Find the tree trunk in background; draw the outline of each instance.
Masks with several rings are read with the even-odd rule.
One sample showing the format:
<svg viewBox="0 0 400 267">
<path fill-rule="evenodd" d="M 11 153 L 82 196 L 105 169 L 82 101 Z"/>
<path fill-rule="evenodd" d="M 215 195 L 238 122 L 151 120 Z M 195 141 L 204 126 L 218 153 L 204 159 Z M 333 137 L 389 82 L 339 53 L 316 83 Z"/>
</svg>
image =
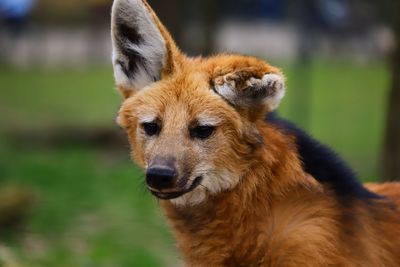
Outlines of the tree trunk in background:
<svg viewBox="0 0 400 267">
<path fill-rule="evenodd" d="M 202 3 L 203 7 L 204 29 L 204 36 L 205 40 L 204 47 L 202 52 L 206 55 L 208 55 L 214 52 L 215 52 L 214 34 L 215 32 L 218 18 L 218 14 L 217 12 L 220 1 L 208 0 L 203 0 Z"/>
<path fill-rule="evenodd" d="M 397 17 L 394 24 L 396 39 L 396 47 L 392 59 L 391 65 L 392 75 L 392 85 L 388 101 L 388 109 L 386 125 L 385 142 L 384 146 L 382 170 L 383 172 L 383 179 L 386 181 L 391 181 L 395 180 L 400 181 L 400 14 L 395 14 Z M 400 3 L 397 2 L 394 8 L 396 11 L 400 10 Z"/>
<path fill-rule="evenodd" d="M 184 26 L 184 22 L 182 20 L 182 14 L 183 10 L 184 0 L 147 0 L 163 24 L 167 27 L 168 31 L 172 34 L 172 36 L 179 46 L 181 41 L 182 30 Z"/>
</svg>

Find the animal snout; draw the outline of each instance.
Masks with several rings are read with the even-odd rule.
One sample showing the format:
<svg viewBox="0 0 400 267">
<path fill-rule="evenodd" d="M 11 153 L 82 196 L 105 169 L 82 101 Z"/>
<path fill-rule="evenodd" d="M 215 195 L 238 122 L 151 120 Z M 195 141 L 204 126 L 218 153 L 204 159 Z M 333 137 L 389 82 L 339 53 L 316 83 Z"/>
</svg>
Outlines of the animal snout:
<svg viewBox="0 0 400 267">
<path fill-rule="evenodd" d="M 177 174 L 177 172 L 175 168 L 171 166 L 155 166 L 148 168 L 148 169 L 146 173 L 146 181 L 148 185 L 149 186 L 154 189 L 161 190 L 166 189 L 170 189 L 174 187 Z"/>
</svg>

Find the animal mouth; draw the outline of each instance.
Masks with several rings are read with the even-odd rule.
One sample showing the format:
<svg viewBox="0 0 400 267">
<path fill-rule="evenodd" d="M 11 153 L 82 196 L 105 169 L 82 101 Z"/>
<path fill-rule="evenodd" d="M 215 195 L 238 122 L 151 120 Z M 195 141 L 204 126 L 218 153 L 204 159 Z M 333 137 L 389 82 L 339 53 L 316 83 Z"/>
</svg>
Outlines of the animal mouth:
<svg viewBox="0 0 400 267">
<path fill-rule="evenodd" d="M 187 193 L 192 191 L 200 185 L 203 179 L 202 175 L 198 177 L 196 177 L 189 188 L 184 190 L 179 191 L 167 192 L 155 191 L 151 189 L 150 190 L 151 193 L 155 196 L 160 199 L 167 200 L 174 199 L 179 197 Z"/>
</svg>

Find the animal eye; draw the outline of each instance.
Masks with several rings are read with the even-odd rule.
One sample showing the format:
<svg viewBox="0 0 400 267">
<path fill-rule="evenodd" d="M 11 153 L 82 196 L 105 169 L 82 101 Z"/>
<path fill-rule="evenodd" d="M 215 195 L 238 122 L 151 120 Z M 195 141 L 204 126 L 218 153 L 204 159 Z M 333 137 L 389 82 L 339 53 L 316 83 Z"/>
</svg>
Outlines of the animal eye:
<svg viewBox="0 0 400 267">
<path fill-rule="evenodd" d="M 160 127 L 157 123 L 151 122 L 153 123 L 143 123 L 142 126 L 147 136 L 153 136 L 159 133 L 160 131 Z"/>
<path fill-rule="evenodd" d="M 196 127 L 195 127 L 190 130 L 190 134 L 192 138 L 205 139 L 206 139 L 211 136 L 215 129 L 215 127 L 213 126 L 198 126 Z"/>
</svg>

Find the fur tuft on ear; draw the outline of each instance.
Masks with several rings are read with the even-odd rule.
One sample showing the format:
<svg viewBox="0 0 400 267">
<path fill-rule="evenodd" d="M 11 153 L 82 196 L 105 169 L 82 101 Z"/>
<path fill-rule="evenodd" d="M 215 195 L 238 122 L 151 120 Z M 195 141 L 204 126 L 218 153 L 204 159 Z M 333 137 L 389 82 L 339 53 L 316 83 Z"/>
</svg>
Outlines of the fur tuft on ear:
<svg viewBox="0 0 400 267">
<path fill-rule="evenodd" d="M 265 74 L 262 78 L 258 78 L 250 77 L 248 73 L 235 72 L 219 77 L 214 80 L 214 90 L 231 104 L 236 107 L 243 108 L 248 108 L 262 105 L 266 106 L 269 111 L 275 110 L 279 105 L 285 93 L 284 77 L 280 74 L 272 73 Z"/>
<path fill-rule="evenodd" d="M 129 91 L 137 91 L 159 80 L 166 70 L 170 72 L 173 70 L 173 61 L 172 57 L 177 49 L 171 37 L 149 6 L 144 0 L 115 0 L 112 9 L 112 34 L 114 75 L 118 87 L 123 91 L 124 95 L 129 95 Z"/>
</svg>

